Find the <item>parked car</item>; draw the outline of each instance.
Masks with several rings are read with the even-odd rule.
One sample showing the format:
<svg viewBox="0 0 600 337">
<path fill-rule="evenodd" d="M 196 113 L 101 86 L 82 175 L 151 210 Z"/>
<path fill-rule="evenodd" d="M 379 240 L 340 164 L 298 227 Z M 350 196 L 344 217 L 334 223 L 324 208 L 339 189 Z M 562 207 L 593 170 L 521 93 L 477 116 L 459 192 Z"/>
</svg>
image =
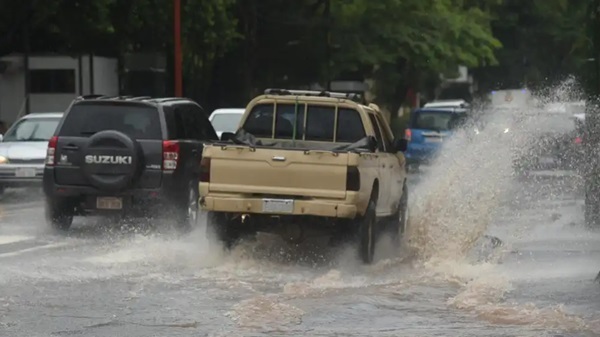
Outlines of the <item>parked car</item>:
<svg viewBox="0 0 600 337">
<path fill-rule="evenodd" d="M 242 118 L 241 127 L 234 136 L 223 134 L 222 138 L 230 140 L 208 145 L 204 149 L 200 190 L 200 205 L 208 212 L 207 233 L 210 240 L 219 242 L 230 249 L 241 237 L 259 232 L 269 232 L 279 234 L 290 242 L 299 242 L 310 236 L 330 236 L 333 242 L 349 238 L 356 240 L 359 256 L 364 263 L 372 263 L 376 244 L 383 234 L 397 240 L 404 231 L 408 212 L 408 195 L 404 154 L 406 143 L 404 139 L 394 139 L 389 125 L 376 105 L 364 105 L 352 94 L 274 89 L 270 89 L 249 103 Z"/>
<path fill-rule="evenodd" d="M 224 108 L 213 111 L 209 118 L 218 136 L 221 137 L 223 132 L 229 132 L 233 133 L 237 131 L 240 121 L 244 113 L 244 108 Z"/>
<path fill-rule="evenodd" d="M 174 220 L 179 229 L 188 229 L 196 220 L 198 212 L 198 181 L 201 157 L 204 144 L 218 139 L 206 113 L 196 102 L 183 98 L 133 98 L 92 95 L 78 98 L 71 103 L 48 145 L 43 181 L 46 203 L 46 217 L 49 224 L 58 230 L 68 230 L 75 215 L 114 215 L 132 217 L 152 217 L 157 216 Z"/>
<path fill-rule="evenodd" d="M 408 164 L 416 169 L 422 164 L 430 164 L 434 159 L 442 147 L 444 140 L 451 136 L 454 130 L 462 125 L 468 119 L 467 109 L 459 108 L 420 108 L 414 110 L 411 115 L 405 133 L 405 137 L 408 141 L 408 148 L 406 152 L 406 157 Z"/>
<path fill-rule="evenodd" d="M 2 137 L 0 144 L 0 194 L 3 193 L 6 187 L 14 187 L 41 186 L 43 173 L 44 164 L 48 142 L 54 133 L 64 113 L 56 112 L 49 112 L 47 113 L 33 113 L 26 115 L 13 124 Z"/>
</svg>

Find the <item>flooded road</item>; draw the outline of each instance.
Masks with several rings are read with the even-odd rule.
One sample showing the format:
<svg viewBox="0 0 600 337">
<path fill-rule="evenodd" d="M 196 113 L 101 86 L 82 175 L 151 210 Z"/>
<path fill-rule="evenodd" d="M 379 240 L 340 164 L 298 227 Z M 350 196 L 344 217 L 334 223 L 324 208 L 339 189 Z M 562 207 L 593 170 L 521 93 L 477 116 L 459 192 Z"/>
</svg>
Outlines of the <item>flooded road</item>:
<svg viewBox="0 0 600 337">
<path fill-rule="evenodd" d="M 333 252 L 317 242 L 295 249 L 272 237 L 261 237 L 255 242 L 244 243 L 228 256 L 209 250 L 201 227 L 186 237 L 178 237 L 168 231 L 118 225 L 79 219 L 69 235 L 54 235 L 44 227 L 41 195 L 36 191 L 9 191 L 0 202 L 0 336 L 260 336 L 264 335 L 297 336 L 600 336 L 600 285 L 592 283 L 600 266 L 600 235 L 583 229 L 581 180 L 568 172 L 550 174 L 524 178 L 511 177 L 502 184 L 503 196 L 491 210 L 484 234 L 500 238 L 504 245 L 496 247 L 483 237 L 462 257 L 431 228 L 428 233 L 439 237 L 425 241 L 438 245 L 414 253 L 409 249 L 417 240 L 398 252 L 382 243 L 378 252 L 379 261 L 370 267 L 359 264 L 348 247 Z M 466 239 L 476 228 L 448 220 L 455 228 L 446 228 L 448 241 Z M 411 176 L 411 193 L 416 195 L 429 178 L 426 173 Z M 416 256 L 424 252 L 431 253 L 427 258 Z"/>
</svg>

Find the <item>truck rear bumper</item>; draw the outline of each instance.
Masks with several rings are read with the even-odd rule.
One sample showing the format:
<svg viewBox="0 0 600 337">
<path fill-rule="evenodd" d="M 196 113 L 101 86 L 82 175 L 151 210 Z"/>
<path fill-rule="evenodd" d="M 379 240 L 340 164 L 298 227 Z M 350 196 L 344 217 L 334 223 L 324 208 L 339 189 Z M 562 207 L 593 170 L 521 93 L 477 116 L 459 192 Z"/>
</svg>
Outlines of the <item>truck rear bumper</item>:
<svg viewBox="0 0 600 337">
<path fill-rule="evenodd" d="M 218 212 L 249 214 L 280 215 L 312 216 L 351 219 L 356 217 L 358 212 L 356 205 L 340 203 L 340 201 L 319 199 L 317 200 L 307 200 L 295 199 L 291 212 L 270 212 L 263 210 L 263 198 L 257 198 L 225 197 L 217 196 L 200 197 L 200 204 L 203 210 Z"/>
</svg>

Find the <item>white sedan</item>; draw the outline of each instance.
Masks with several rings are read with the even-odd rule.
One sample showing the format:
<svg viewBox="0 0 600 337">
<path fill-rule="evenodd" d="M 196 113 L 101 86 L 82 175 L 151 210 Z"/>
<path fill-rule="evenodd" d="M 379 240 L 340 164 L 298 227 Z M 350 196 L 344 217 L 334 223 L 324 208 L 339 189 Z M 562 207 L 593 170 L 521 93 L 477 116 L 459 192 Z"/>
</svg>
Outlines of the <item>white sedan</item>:
<svg viewBox="0 0 600 337">
<path fill-rule="evenodd" d="M 0 144 L 0 194 L 8 187 L 41 186 L 44 166 L 47 153 L 48 142 L 53 135 L 62 117 L 63 113 L 33 113 L 24 116 L 12 125 L 2 137 Z"/>
</svg>

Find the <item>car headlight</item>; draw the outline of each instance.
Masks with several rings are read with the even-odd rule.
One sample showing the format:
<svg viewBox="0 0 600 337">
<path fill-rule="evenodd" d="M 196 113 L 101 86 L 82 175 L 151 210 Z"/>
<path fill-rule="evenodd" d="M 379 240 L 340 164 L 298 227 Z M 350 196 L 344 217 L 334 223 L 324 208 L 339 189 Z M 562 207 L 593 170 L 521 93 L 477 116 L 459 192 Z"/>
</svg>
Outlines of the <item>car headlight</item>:
<svg viewBox="0 0 600 337">
<path fill-rule="evenodd" d="M 0 164 L 6 164 L 10 161 L 7 160 L 9 159 L 3 156 L 0 156 Z"/>
</svg>

